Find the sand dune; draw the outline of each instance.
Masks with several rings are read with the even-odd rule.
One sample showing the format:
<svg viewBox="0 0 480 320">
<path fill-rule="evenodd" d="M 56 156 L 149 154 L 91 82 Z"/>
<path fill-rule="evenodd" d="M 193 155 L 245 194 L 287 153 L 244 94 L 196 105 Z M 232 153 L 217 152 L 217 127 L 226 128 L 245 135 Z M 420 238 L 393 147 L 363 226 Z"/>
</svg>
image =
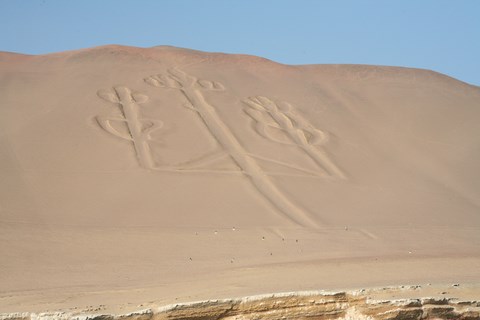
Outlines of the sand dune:
<svg viewBox="0 0 480 320">
<path fill-rule="evenodd" d="M 148 300 L 157 305 L 274 292 L 349 288 L 426 283 L 476 283 L 480 282 L 480 88 L 432 71 L 406 68 L 351 65 L 282 65 L 259 57 L 202 52 L 163 46 L 146 49 L 114 45 L 39 56 L 0 52 L 0 312 L 43 311 L 103 304 L 117 312 L 134 309 Z"/>
</svg>

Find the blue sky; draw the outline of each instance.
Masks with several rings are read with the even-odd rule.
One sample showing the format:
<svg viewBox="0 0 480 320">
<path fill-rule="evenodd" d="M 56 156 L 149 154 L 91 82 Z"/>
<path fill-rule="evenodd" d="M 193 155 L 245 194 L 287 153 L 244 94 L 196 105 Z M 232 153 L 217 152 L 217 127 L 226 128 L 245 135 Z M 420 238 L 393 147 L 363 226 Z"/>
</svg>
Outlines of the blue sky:
<svg viewBox="0 0 480 320">
<path fill-rule="evenodd" d="M 253 54 L 288 64 L 338 63 L 391 65 L 431 69 L 480 86 L 480 0 L 283 0 L 159 0 L 155 1 L 139 0 L 0 0 L 0 50 L 36 54 L 76 49 L 108 44 L 119 44 L 146 47 L 158 45 L 170 45 L 206 51 Z"/>
</svg>

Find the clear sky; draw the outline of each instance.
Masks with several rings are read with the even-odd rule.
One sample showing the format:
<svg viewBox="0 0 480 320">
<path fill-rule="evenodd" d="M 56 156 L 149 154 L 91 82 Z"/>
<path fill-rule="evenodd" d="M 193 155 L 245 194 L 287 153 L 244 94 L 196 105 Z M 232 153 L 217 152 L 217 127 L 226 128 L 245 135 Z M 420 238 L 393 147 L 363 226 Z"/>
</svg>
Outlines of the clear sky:
<svg viewBox="0 0 480 320">
<path fill-rule="evenodd" d="M 480 0 L 275 0 L 87 0 L 0 0 L 0 51 L 8 51 L 37 54 L 83 48 L 107 44 L 119 44 L 146 47 L 161 45 L 170 45 L 206 51 L 253 54 L 288 64 L 339 63 L 405 66 L 430 69 L 441 72 L 470 83 L 480 85 Z"/>
</svg>

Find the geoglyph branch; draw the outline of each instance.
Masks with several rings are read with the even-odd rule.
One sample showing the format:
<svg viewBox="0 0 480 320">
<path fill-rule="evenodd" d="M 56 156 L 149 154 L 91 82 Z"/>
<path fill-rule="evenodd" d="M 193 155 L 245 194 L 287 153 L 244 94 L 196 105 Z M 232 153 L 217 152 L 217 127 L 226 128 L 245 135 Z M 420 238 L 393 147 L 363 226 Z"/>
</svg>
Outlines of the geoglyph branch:
<svg viewBox="0 0 480 320">
<path fill-rule="evenodd" d="M 97 116 L 97 121 L 104 130 L 120 138 L 132 141 L 139 161 L 142 167 L 149 169 L 153 169 L 155 165 L 152 158 L 148 142 L 151 138 L 151 133 L 163 126 L 162 122 L 158 120 L 140 118 L 139 112 L 140 110 L 140 104 L 144 103 L 149 99 L 145 94 L 133 93 L 128 87 L 116 87 L 111 90 L 101 90 L 97 92 L 97 95 L 104 100 L 115 104 L 121 109 L 122 117 L 111 117 Z M 127 132 L 122 132 L 116 129 L 115 121 L 127 126 Z"/>
<path fill-rule="evenodd" d="M 249 155 L 247 151 L 238 140 L 228 126 L 221 118 L 213 106 L 204 98 L 203 91 L 221 91 L 225 90 L 224 86 L 218 82 L 207 80 L 200 80 L 178 69 L 170 69 L 167 74 L 154 75 L 146 78 L 145 82 L 153 86 L 163 88 L 175 89 L 180 91 L 190 104 L 189 108 L 196 111 L 212 135 L 218 142 L 219 144 L 238 166 L 244 174 L 248 176 L 251 182 L 262 196 L 278 209 L 285 217 L 297 224 L 305 226 L 314 226 L 315 222 L 310 215 L 289 200 L 287 196 L 281 192 L 257 163 L 255 159 Z"/>
<path fill-rule="evenodd" d="M 248 98 L 243 101 L 246 105 L 245 111 L 254 121 L 255 130 L 262 136 L 272 141 L 284 144 L 294 145 L 300 148 L 328 175 L 345 180 L 345 175 L 329 158 L 327 154 L 317 147 L 324 144 L 328 141 L 328 135 L 322 131 L 314 127 L 309 123 L 304 118 L 293 112 L 292 107 L 288 102 L 276 102 L 266 97 L 258 96 Z M 274 132 L 281 133 L 275 136 Z"/>
</svg>

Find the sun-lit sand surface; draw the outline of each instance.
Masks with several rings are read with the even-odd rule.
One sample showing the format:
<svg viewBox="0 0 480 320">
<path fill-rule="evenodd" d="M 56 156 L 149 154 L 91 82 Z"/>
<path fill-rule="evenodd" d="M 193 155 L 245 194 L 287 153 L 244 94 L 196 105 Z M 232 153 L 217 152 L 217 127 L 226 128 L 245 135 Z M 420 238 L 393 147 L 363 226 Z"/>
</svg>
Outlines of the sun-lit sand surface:
<svg viewBox="0 0 480 320">
<path fill-rule="evenodd" d="M 432 71 L 405 68 L 350 65 L 288 66 L 253 56 L 207 53 L 170 47 L 138 48 L 117 45 L 38 56 L 0 52 L 0 313 L 52 311 L 56 310 L 101 311 L 119 314 L 162 305 L 272 293 L 314 290 L 343 290 L 411 285 L 434 286 L 427 294 L 440 294 L 444 289 L 460 283 L 447 295 L 480 298 L 480 88 Z"/>
</svg>

